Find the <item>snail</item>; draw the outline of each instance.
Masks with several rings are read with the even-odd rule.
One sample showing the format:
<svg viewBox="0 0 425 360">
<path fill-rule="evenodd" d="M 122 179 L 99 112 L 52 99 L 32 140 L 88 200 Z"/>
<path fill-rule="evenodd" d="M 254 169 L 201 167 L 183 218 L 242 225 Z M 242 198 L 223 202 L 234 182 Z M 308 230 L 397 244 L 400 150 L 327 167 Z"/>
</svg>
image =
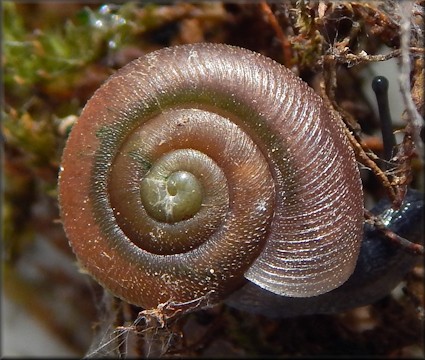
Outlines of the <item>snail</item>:
<svg viewBox="0 0 425 360">
<path fill-rule="evenodd" d="M 370 304 L 379 300 L 391 292 L 402 280 L 406 274 L 413 266 L 418 264 L 420 259 L 417 255 L 401 250 L 397 244 L 392 244 L 372 224 L 364 223 L 364 236 L 356 268 L 352 276 L 341 286 L 327 293 L 313 297 L 303 298 L 295 298 L 280 296 L 264 290 L 253 284 L 249 283 L 226 299 L 226 304 L 239 309 L 276 318 L 316 314 L 330 314 L 339 313 L 354 308 Z M 423 238 L 423 208 L 424 202 L 422 193 L 413 189 L 409 189 L 402 205 L 398 210 L 394 210 L 390 201 L 383 199 L 371 210 L 373 214 L 379 216 L 390 230 L 407 239 L 418 239 Z"/>
<path fill-rule="evenodd" d="M 340 116 L 329 109 L 308 85 L 281 65 L 262 55 L 234 46 L 214 44 L 192 44 L 162 49 L 135 60 L 118 71 L 100 87 L 88 102 L 71 132 L 64 150 L 59 177 L 59 201 L 64 228 L 81 267 L 114 295 L 132 304 L 149 310 L 169 301 L 185 310 L 201 298 L 203 307 L 223 301 L 256 312 L 266 312 L 253 294 L 265 293 L 272 298 L 310 301 L 340 291 L 359 270 L 359 253 L 367 259 L 365 247 L 375 243 L 363 240 L 364 228 L 362 184 L 354 153 L 345 136 Z M 417 212 L 422 206 L 405 203 L 400 211 Z"/>
</svg>

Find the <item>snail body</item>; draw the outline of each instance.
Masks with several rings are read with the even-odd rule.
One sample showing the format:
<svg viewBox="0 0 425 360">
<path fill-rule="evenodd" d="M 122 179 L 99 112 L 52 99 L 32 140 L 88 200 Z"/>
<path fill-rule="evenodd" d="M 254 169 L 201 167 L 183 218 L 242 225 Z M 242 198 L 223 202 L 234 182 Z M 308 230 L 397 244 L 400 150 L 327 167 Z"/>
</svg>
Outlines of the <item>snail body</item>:
<svg viewBox="0 0 425 360">
<path fill-rule="evenodd" d="M 70 135 L 63 156 L 59 180 L 61 216 L 70 243 L 82 267 L 113 294 L 130 303 L 151 309 L 162 303 L 186 304 L 204 297 L 211 304 L 221 301 L 249 282 L 278 296 L 295 297 L 311 297 L 326 293 L 342 285 L 354 271 L 363 235 L 363 198 L 361 182 L 354 154 L 343 132 L 341 121 L 305 83 L 279 64 L 259 54 L 229 45 L 195 44 L 159 50 L 134 61 L 117 72 L 90 99 Z"/>
<path fill-rule="evenodd" d="M 271 317 L 290 317 L 314 314 L 331 314 L 370 304 L 381 299 L 391 292 L 403 279 L 407 272 L 422 260 L 418 256 L 403 250 L 396 244 L 391 243 L 373 225 L 365 223 L 364 228 L 364 235 L 355 271 L 349 279 L 339 287 L 326 293 L 314 297 L 302 298 L 296 298 L 281 296 L 271 293 L 251 283 L 246 284 L 243 288 L 230 295 L 226 303 L 241 310 L 257 313 Z M 389 229 L 400 236 L 414 242 L 423 241 L 424 217 L 424 194 L 417 190 L 409 189 L 399 209 L 393 209 L 391 202 L 386 199 L 381 200 L 370 212 L 382 219 Z"/>
</svg>

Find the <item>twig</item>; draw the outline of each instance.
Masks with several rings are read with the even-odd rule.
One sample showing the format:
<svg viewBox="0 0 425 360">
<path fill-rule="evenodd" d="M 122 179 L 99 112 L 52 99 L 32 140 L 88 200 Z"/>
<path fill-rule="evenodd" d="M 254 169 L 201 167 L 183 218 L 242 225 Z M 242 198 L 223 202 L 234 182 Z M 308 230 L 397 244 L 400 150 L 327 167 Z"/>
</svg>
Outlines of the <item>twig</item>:
<svg viewBox="0 0 425 360">
<path fill-rule="evenodd" d="M 398 235 L 385 226 L 385 225 L 380 218 L 374 215 L 369 211 L 364 209 L 365 218 L 371 222 L 377 230 L 381 231 L 386 237 L 412 254 L 417 255 L 424 255 L 424 249 L 423 245 L 413 243 L 406 239 Z"/>
<path fill-rule="evenodd" d="M 291 45 L 288 39 L 282 30 L 282 29 L 278 22 L 276 17 L 273 13 L 269 5 L 264 1 L 260 1 L 260 5 L 263 12 L 267 17 L 270 24 L 274 30 L 281 44 L 283 53 L 283 62 L 282 60 L 284 66 L 289 68 L 291 65 L 292 54 L 291 51 Z"/>
<path fill-rule="evenodd" d="M 399 77 L 400 87 L 408 116 L 407 119 L 412 136 L 417 150 L 417 154 L 419 159 L 422 164 L 424 163 L 423 152 L 424 151 L 422 141 L 420 135 L 423 120 L 416 108 L 411 95 L 410 88 L 411 90 L 410 75 L 411 70 L 409 45 L 410 41 L 410 32 L 411 24 L 410 19 L 412 11 L 413 2 L 409 1 L 399 3 L 399 11 L 401 18 L 400 28 L 401 32 L 401 72 Z"/>
</svg>

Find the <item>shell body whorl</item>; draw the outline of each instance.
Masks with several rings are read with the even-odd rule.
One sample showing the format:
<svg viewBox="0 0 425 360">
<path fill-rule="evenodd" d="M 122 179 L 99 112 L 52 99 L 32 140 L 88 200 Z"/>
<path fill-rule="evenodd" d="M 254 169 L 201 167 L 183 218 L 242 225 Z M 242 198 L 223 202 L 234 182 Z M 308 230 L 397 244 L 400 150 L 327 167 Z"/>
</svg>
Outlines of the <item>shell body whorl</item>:
<svg viewBox="0 0 425 360">
<path fill-rule="evenodd" d="M 282 66 L 263 56 L 244 49 L 225 45 L 195 44 L 159 50 L 134 61 L 114 74 L 91 98 L 70 135 L 64 152 L 59 182 L 61 213 L 67 236 L 82 266 L 105 287 L 128 302 L 148 308 L 169 300 L 181 304 L 207 295 L 212 302 L 220 300 L 249 280 L 263 288 L 281 295 L 300 297 L 314 296 L 334 289 L 348 279 L 354 269 L 362 238 L 363 216 L 363 199 L 360 178 L 354 155 L 343 132 L 339 118 L 328 110 L 318 96 L 303 82 Z M 181 194 L 188 202 L 173 204 Z"/>
</svg>

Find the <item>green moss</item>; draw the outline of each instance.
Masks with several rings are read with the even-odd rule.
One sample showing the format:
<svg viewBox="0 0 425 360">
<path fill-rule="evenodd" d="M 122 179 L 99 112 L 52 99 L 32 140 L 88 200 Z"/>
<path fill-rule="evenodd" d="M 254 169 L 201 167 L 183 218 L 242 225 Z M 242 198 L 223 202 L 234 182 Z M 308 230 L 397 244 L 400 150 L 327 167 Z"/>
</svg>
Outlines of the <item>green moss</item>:
<svg viewBox="0 0 425 360">
<path fill-rule="evenodd" d="M 24 152 L 31 161 L 31 165 L 37 166 L 48 163 L 56 155 L 54 150 L 56 146 L 55 133 L 52 128 L 52 124 L 48 121 L 41 119 L 36 120 L 26 111 L 21 112 L 11 111 L 3 116 L 4 134 L 8 141 L 8 145 L 19 147 L 20 150 Z"/>
<path fill-rule="evenodd" d="M 32 31 L 25 28 L 24 21 L 15 4 L 11 2 L 5 2 L 3 18 L 5 22 L 3 27 L 4 35 L 4 54 L 3 59 L 5 84 L 8 90 L 25 87 L 29 89 L 31 85 L 53 81 L 58 77 L 68 73 L 77 71 L 90 62 L 96 60 L 107 51 L 109 47 L 118 48 L 129 35 L 130 27 L 124 18 L 102 7 L 96 12 L 88 8 L 84 8 L 64 24 L 60 23 L 53 24 L 49 23 L 42 28 Z"/>
</svg>

